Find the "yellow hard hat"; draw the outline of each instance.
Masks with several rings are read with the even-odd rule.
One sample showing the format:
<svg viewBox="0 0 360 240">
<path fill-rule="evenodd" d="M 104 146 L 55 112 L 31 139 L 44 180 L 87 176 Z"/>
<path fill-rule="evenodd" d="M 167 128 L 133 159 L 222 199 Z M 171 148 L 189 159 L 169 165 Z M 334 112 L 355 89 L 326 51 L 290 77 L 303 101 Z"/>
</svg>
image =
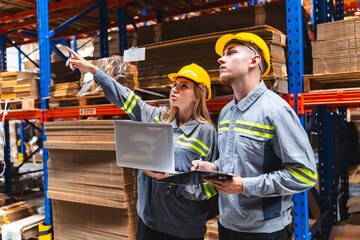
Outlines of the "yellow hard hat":
<svg viewBox="0 0 360 240">
<path fill-rule="evenodd" d="M 266 76 L 270 70 L 270 52 L 268 47 L 264 40 L 257 35 L 252 33 L 244 32 L 239 32 L 241 33 L 233 34 L 227 34 L 220 37 L 217 41 L 215 47 L 215 52 L 222 57 L 224 49 L 232 42 L 236 43 L 237 42 L 242 43 L 246 46 L 251 48 L 253 51 L 258 52 L 266 66 L 265 65 L 263 70 L 260 64 L 260 69 L 262 70 L 261 77 Z"/>
<path fill-rule="evenodd" d="M 168 76 L 170 80 L 175 81 L 178 77 L 182 77 L 194 81 L 194 82 L 204 84 L 207 89 L 207 96 L 206 100 L 209 100 L 211 97 L 211 82 L 210 78 L 208 74 L 203 68 L 198 65 L 194 63 L 192 63 L 192 64 L 184 66 L 184 67 L 180 69 L 178 73 L 170 73 Z"/>
</svg>

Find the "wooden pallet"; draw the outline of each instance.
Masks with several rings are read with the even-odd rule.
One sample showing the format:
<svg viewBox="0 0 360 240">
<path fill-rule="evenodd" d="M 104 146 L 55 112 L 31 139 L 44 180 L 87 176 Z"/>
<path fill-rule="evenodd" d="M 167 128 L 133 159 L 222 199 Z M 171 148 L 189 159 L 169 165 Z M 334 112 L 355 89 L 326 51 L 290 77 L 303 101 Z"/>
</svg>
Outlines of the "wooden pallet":
<svg viewBox="0 0 360 240">
<path fill-rule="evenodd" d="M 304 75 L 304 92 L 332 92 L 341 90 L 344 91 L 360 91 L 360 72 L 345 72 L 347 73 L 326 74 L 308 75 Z"/>
<path fill-rule="evenodd" d="M 5 109 L 6 101 L 7 103 L 7 109 L 14 110 L 32 110 L 40 108 L 40 100 L 36 98 L 26 97 L 22 98 L 19 98 L 3 100 L 0 100 L 0 109 Z"/>
<path fill-rule="evenodd" d="M 104 92 L 100 92 L 102 93 L 83 96 L 78 98 L 74 96 L 66 97 L 54 98 L 50 98 L 49 105 L 49 109 L 65 108 L 78 107 L 90 106 L 97 105 L 106 105 L 111 104 L 105 97 L 103 93 Z"/>
</svg>

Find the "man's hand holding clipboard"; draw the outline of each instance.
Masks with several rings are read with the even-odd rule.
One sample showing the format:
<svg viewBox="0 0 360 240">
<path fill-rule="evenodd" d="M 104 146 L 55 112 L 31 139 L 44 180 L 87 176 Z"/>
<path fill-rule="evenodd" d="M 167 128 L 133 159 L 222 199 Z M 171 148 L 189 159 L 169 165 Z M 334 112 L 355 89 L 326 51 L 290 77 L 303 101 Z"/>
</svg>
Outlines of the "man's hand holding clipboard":
<svg viewBox="0 0 360 240">
<path fill-rule="evenodd" d="M 209 176 L 204 176 L 203 180 L 206 182 L 210 183 L 216 187 L 218 191 L 219 191 L 226 194 L 239 194 L 243 193 L 243 180 L 244 179 L 239 176 L 231 175 L 231 177 L 227 177 L 214 175 L 207 175 Z M 218 168 L 215 164 L 198 160 L 193 160 L 195 161 L 192 161 L 193 166 L 190 170 L 196 170 L 214 172 L 218 170 Z"/>
</svg>

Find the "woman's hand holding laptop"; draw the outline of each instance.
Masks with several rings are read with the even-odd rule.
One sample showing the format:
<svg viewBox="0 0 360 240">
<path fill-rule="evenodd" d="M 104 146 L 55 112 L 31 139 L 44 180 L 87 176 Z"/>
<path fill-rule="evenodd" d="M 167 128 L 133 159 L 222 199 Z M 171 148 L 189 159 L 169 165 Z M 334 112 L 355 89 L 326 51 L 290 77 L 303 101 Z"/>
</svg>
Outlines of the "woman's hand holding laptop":
<svg viewBox="0 0 360 240">
<path fill-rule="evenodd" d="M 156 172 L 148 170 L 143 170 L 142 168 L 141 172 L 142 171 L 150 177 L 156 178 L 157 179 L 161 179 L 167 177 L 172 176 L 172 174 L 166 173 Z"/>
</svg>

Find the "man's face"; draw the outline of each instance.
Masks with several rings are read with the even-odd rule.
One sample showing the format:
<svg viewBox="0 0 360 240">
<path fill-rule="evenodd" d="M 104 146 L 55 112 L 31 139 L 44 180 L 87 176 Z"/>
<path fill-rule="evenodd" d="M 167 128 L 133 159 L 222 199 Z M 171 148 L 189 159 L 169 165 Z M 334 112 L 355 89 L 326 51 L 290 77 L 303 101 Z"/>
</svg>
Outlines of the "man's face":
<svg viewBox="0 0 360 240">
<path fill-rule="evenodd" d="M 249 64 L 251 64 L 252 60 L 251 58 L 255 55 L 252 50 L 245 46 L 240 44 L 232 43 L 225 48 L 223 57 L 219 58 L 218 61 L 220 64 L 219 73 L 220 71 L 220 83 L 226 86 L 231 86 L 235 79 L 241 78 L 248 73 L 249 69 Z"/>
</svg>

